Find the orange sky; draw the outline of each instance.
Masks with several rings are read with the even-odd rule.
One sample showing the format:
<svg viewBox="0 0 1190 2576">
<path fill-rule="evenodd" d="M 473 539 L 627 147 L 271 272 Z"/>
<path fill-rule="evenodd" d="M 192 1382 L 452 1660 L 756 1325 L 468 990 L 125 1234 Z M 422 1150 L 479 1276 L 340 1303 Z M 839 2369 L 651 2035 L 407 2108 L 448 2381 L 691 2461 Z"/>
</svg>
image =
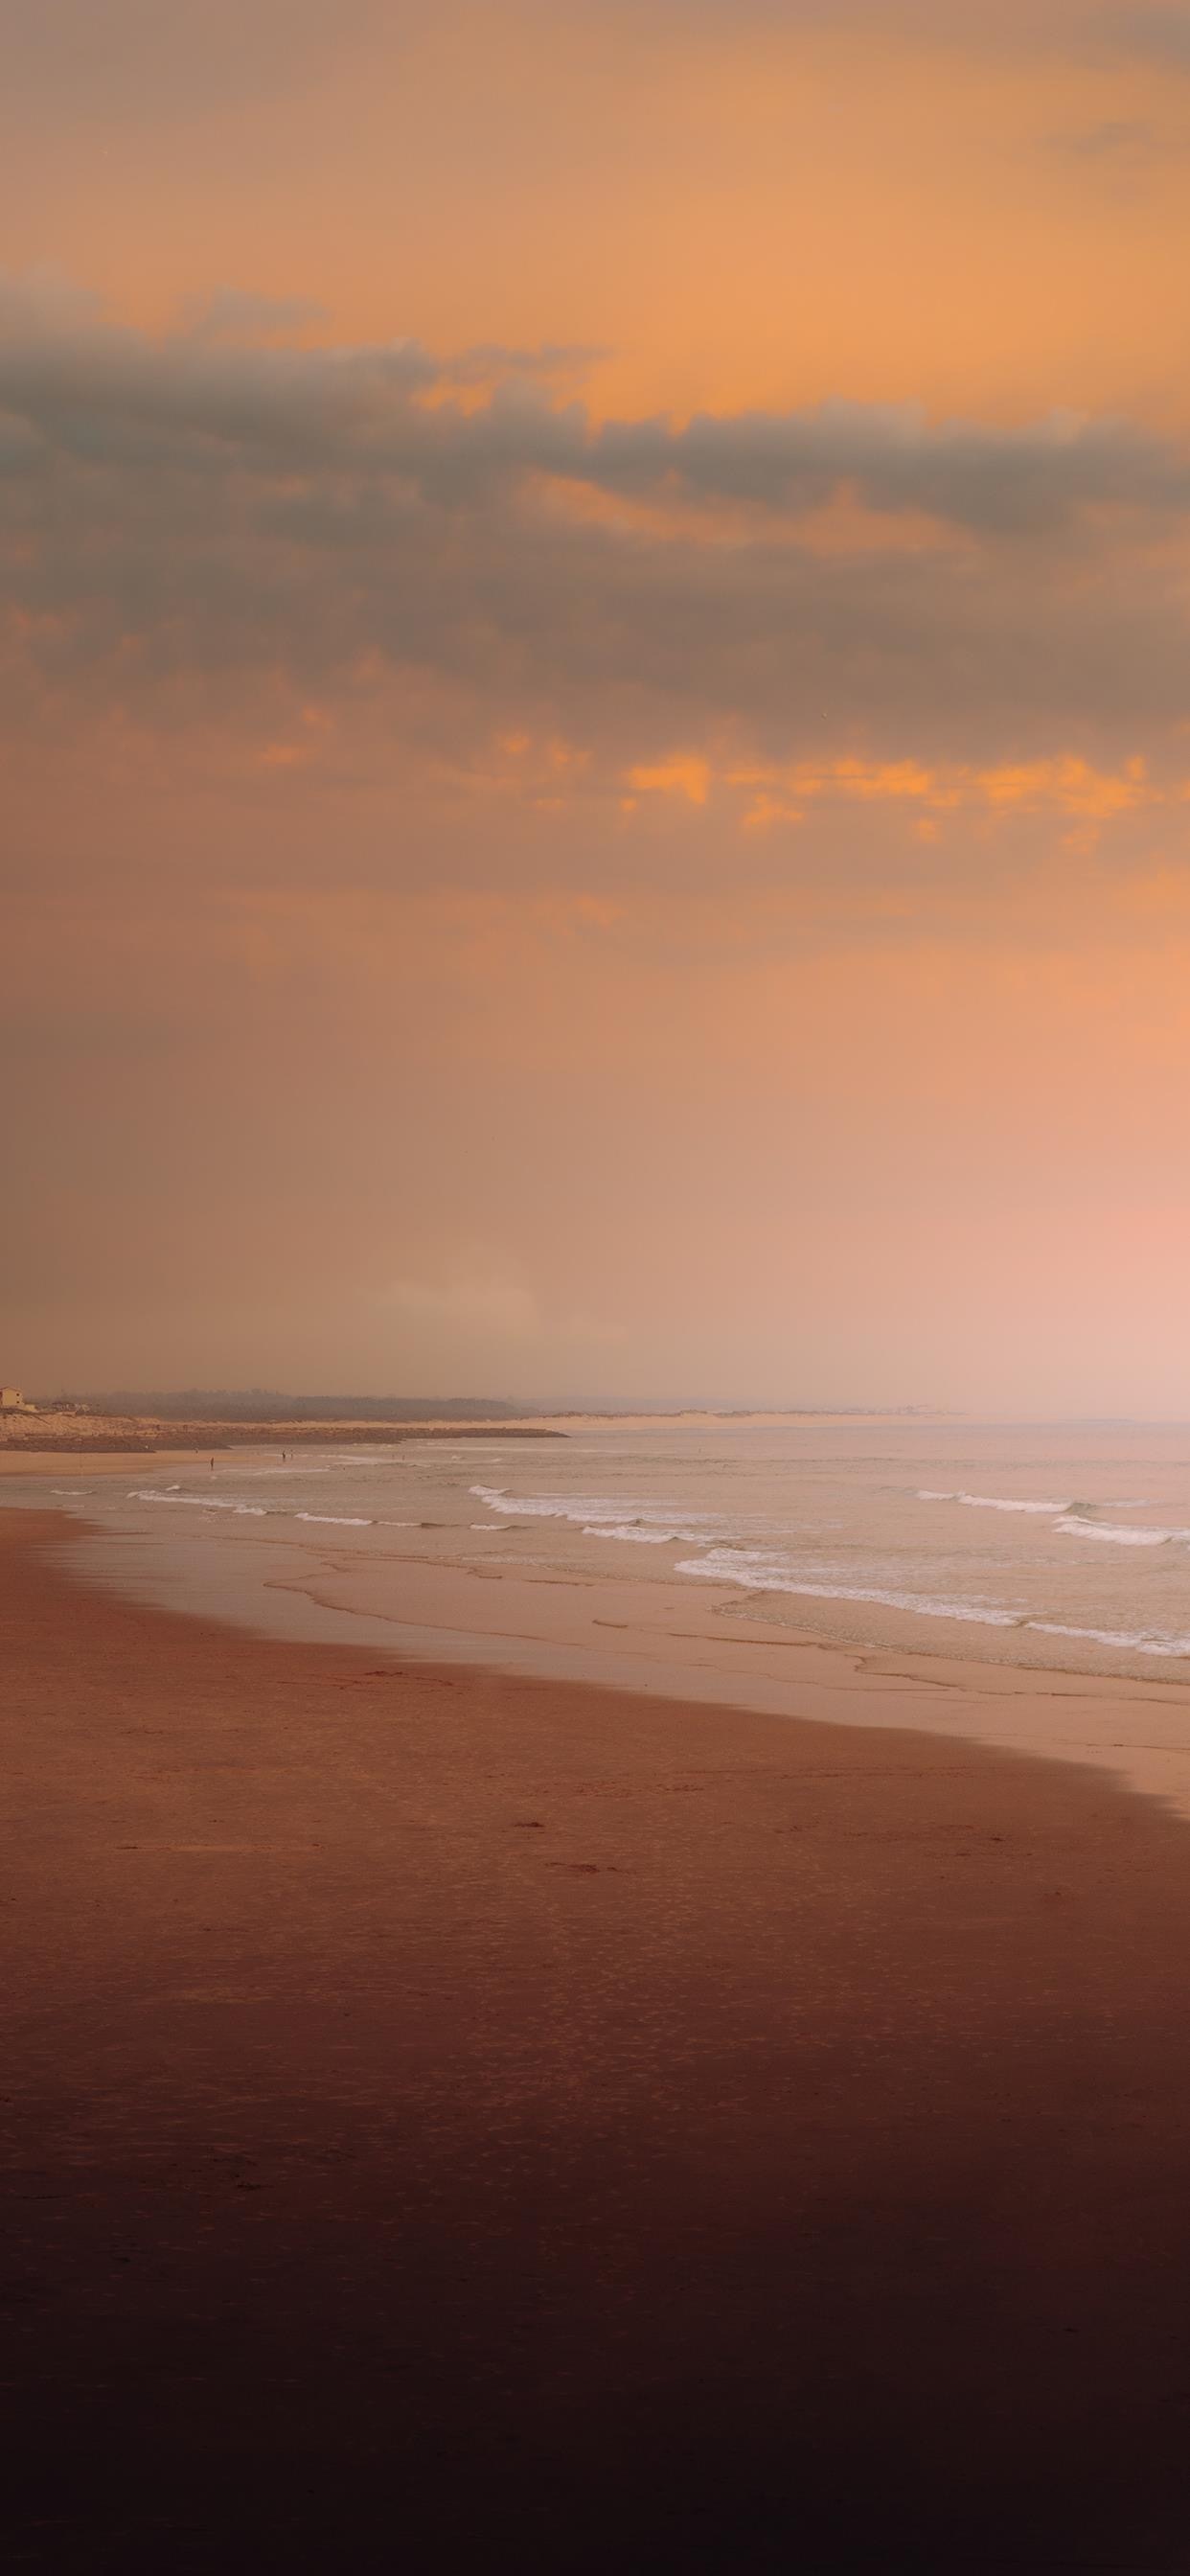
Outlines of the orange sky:
<svg viewBox="0 0 1190 2576">
<path fill-rule="evenodd" d="M 32 1385 L 205 1383 L 962 1405 L 1024 1411 L 1190 1413 L 1187 1194 L 1190 454 L 1180 252 L 1190 214 L 1190 7 L 791 0 L 399 9 L 365 0 L 218 0 L 204 12 L 46 0 L 14 34 L 15 144 L 0 173 L 0 536 L 7 913 L 5 1373 Z"/>
</svg>

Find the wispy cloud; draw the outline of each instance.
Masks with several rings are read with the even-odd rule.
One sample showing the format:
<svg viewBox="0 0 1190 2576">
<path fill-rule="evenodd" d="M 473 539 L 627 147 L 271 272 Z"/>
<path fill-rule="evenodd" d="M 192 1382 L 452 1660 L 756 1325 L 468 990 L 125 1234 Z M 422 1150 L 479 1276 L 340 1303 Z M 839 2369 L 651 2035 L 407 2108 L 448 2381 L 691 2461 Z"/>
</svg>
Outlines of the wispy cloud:
<svg viewBox="0 0 1190 2576">
<path fill-rule="evenodd" d="M 1046 138 L 1051 150 L 1085 162 L 1134 163 L 1149 160 L 1167 148 L 1167 138 L 1148 120 L 1106 119 L 1088 126 L 1054 134 Z"/>
</svg>

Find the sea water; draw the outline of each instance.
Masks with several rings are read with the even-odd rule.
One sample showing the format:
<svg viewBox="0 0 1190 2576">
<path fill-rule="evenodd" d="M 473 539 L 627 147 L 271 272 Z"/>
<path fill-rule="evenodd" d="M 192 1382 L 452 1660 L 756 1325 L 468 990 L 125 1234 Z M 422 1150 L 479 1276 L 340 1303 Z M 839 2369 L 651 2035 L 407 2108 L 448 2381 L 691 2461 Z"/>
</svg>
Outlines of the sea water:
<svg viewBox="0 0 1190 2576">
<path fill-rule="evenodd" d="M 855 1645 L 900 1644 L 1022 1664 L 1151 1674 L 1156 1665 L 1190 1676 L 1190 1429 L 1087 1425 L 1048 1427 L 869 1421 L 740 1423 L 700 1421 L 580 1424 L 560 1438 L 452 1440 L 277 1452 L 217 1451 L 212 1470 L 131 1462 L 126 1478 L 30 1480 L 24 1496 L 67 1505 L 104 1525 L 161 1536 L 171 1522 L 200 1516 L 209 1536 L 224 1523 L 257 1523 L 260 1537 L 324 1532 L 374 1566 L 380 1608 L 393 1540 L 401 1557 L 484 1559 L 601 1582 L 644 1573 L 636 1552 L 650 1550 L 653 1571 L 685 1585 L 712 1586 L 734 1612 L 763 1610 L 764 1620 Z"/>
<path fill-rule="evenodd" d="M 1163 1794 L 1171 1793 L 1170 1758 L 1189 1764 L 1190 1671 L 1190 1428 L 1087 1423 L 1052 1427 L 886 1419 L 746 1421 L 706 1419 L 570 1422 L 558 1438 L 475 1437 L 215 1454 L 214 1467 L 130 1461 L 126 1474 L 31 1481 L 7 1494 L 79 1513 L 91 1526 L 79 1569 L 149 1601 L 237 1618 L 279 1634 L 356 1640 L 397 1652 L 492 1660 L 526 1671 L 559 1671 L 771 1707 L 806 1707 L 807 1666 L 789 1659 L 797 1641 L 910 1663 L 917 1675 L 948 1662 L 987 1669 L 983 1711 L 959 1730 L 1027 1742 L 990 1668 L 1167 1685 L 1135 1695 L 1123 1766 L 1135 1780 L 1142 1738 L 1161 1754 Z M 1086 1750 L 1087 1730 L 1056 1683 L 1047 1725 L 1070 1736 L 1034 1749 Z M 900 1701 L 899 1723 L 934 1723 L 942 1700 Z M 1100 1735 L 1119 1732 L 1118 1703 L 1106 1698 Z M 960 1722 L 963 1692 L 951 1688 L 941 1723 Z"/>
</svg>

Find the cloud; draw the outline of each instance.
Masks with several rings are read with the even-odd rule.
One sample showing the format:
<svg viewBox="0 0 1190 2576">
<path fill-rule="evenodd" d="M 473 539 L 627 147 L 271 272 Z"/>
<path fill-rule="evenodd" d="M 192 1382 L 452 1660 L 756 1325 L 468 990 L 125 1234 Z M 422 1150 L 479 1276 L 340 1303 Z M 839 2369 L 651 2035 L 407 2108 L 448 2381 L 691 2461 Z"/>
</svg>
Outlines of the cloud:
<svg viewBox="0 0 1190 2576">
<path fill-rule="evenodd" d="M 379 475 L 409 474 L 429 485 L 445 474 L 454 483 L 559 460 L 574 446 L 574 421 L 515 389 L 524 381 L 574 372 L 596 353 L 562 345 L 517 349 L 483 343 L 441 360 L 409 338 L 360 348 L 276 346 L 278 335 L 310 319 L 317 307 L 221 289 L 159 338 L 108 321 L 98 300 L 54 274 L 0 284 L 0 415 L 25 422 L 51 454 L 122 464 L 146 461 L 146 442 L 164 437 L 160 463 L 191 472 L 235 465 L 265 481 L 303 463 Z M 453 408 L 437 417 L 415 406 L 413 396 L 507 382 L 505 396 L 476 414 Z"/>
<path fill-rule="evenodd" d="M 741 23 L 777 33 L 847 34 L 860 29 L 896 44 L 923 43 L 959 50 L 1018 50 L 1083 58 L 1089 53 L 1125 55 L 1149 62 L 1190 68 L 1190 10 L 1182 0 L 1067 0 L 966 0 L 960 9 L 950 0 L 642 0 L 632 0 L 632 17 L 650 17 L 688 31 L 730 28 Z"/>
<path fill-rule="evenodd" d="M 527 380 L 572 371 L 594 352 L 562 347 L 522 350 L 480 345 L 443 360 L 410 339 L 362 348 L 275 346 L 275 330 L 309 309 L 221 294 L 183 327 L 158 339 L 105 321 L 97 303 L 52 280 L 0 291 L 0 406 L 53 456 L 142 465 L 148 441 L 168 437 L 159 462 L 182 472 L 236 467 L 263 482 L 305 465 L 371 480 L 374 491 L 401 481 L 427 502 L 464 505 L 538 475 L 621 498 L 739 503 L 796 516 L 822 506 L 845 486 L 878 513 L 917 511 L 970 531 L 1047 532 L 1094 505 L 1184 510 L 1190 500 L 1190 461 L 1128 424 L 1057 415 L 1019 430 L 963 422 L 930 423 L 916 407 L 832 401 L 804 411 L 697 416 L 680 428 L 663 419 L 592 424 L 577 402 L 559 407 Z M 421 396 L 488 384 L 494 388 L 486 404 L 426 406 Z"/>
<path fill-rule="evenodd" d="M 1077 160 L 1095 163 L 1138 162 L 1151 159 L 1165 148 L 1165 140 L 1149 120 L 1109 119 L 1048 138 L 1051 150 Z"/>
<path fill-rule="evenodd" d="M 1190 63 L 1190 9 L 1174 0 L 1050 0 L 964 0 L 960 8 L 953 0 L 571 0 L 571 15 L 602 20 L 612 13 L 633 32 L 652 28 L 678 38 L 736 36 L 742 31 L 775 38 L 824 37 L 850 42 L 858 33 L 888 46 L 936 49 L 954 53 L 1018 53 L 1086 59 L 1087 55 L 1130 54 L 1143 60 Z"/>
<path fill-rule="evenodd" d="M 183 124 L 307 86 L 325 67 L 378 28 L 398 23 L 408 12 L 386 10 L 383 0 L 205 0 L 201 9 L 162 5 L 162 0 L 6 0 L 2 18 L 6 98 L 24 114 L 49 114 L 57 121 L 98 116 L 122 128 L 149 118 Z"/>
<path fill-rule="evenodd" d="M 665 423 L 611 424 L 597 435 L 582 471 L 605 489 L 644 493 L 674 486 L 703 499 L 742 501 L 767 509 L 803 512 L 822 506 L 846 487 L 877 513 L 915 511 L 970 532 L 1047 533 L 1081 509 L 1099 504 L 1184 509 L 1190 496 L 1188 463 L 1126 424 L 1056 416 L 1020 430 L 994 430 L 963 422 L 933 425 L 915 408 L 834 401 L 804 413 L 700 416 L 678 432 Z"/>
<path fill-rule="evenodd" d="M 1099 12 L 1090 20 L 1092 30 L 1112 50 L 1167 69 L 1190 71 L 1190 10 L 1177 4 L 1173 5 L 1118 5 Z"/>
<path fill-rule="evenodd" d="M 235 695 L 252 721 L 282 683 L 302 704 L 395 676 L 482 730 L 532 728 L 646 770 L 722 728 L 746 730 L 775 759 L 831 744 L 978 762 L 1069 753 L 1150 752 L 1183 717 L 1186 622 L 1176 550 L 1190 516 L 1190 462 L 1178 446 L 1125 421 L 1057 415 L 1024 427 L 932 421 L 916 409 L 836 401 L 809 409 L 600 423 L 560 390 L 581 352 L 479 347 L 441 358 L 411 339 L 355 348 L 278 339 L 295 315 L 221 300 L 158 338 L 119 325 L 63 281 L 41 280 L 0 294 L 0 564 L 7 607 L 5 694 L 17 725 L 74 699 L 176 724 L 189 692 Z M 859 534 L 835 544 L 831 512 L 859 515 Z M 284 707 L 272 706 L 269 740 L 284 742 Z"/>
<path fill-rule="evenodd" d="M 411 339 L 358 348 L 276 345 L 278 332 L 309 318 L 314 307 L 222 293 L 183 326 L 159 338 L 105 321 L 97 303 L 53 279 L 0 290 L 0 412 L 51 461 L 161 468 L 195 476 L 237 471 L 263 487 L 305 467 L 351 478 L 377 501 L 395 491 L 447 507 L 514 495 L 530 476 L 663 507 L 677 498 L 799 516 L 822 507 L 846 488 L 875 513 L 918 512 L 970 533 L 1049 534 L 1092 506 L 1183 512 L 1190 503 L 1190 458 L 1125 422 L 1057 414 L 1020 429 L 928 420 L 916 406 L 830 401 L 808 410 L 696 416 L 681 428 L 664 419 L 592 423 L 578 402 L 559 405 L 531 380 L 571 373 L 596 353 L 566 346 L 521 350 L 484 344 L 441 359 Z M 478 406 L 423 398 L 486 385 L 491 396 Z M 322 491 L 302 522 L 299 495 L 289 528 L 316 531 Z"/>
<path fill-rule="evenodd" d="M 311 91 L 349 66 L 374 77 L 447 25 L 464 53 L 479 14 L 467 0 L 205 0 L 202 9 L 163 5 L 161 0 L 5 0 L 2 21 L 6 97 L 24 123 L 41 123 L 49 134 L 101 124 L 120 135 L 226 120 Z M 508 43 L 557 44 L 571 28 L 612 34 L 618 46 L 821 39 L 974 54 L 1017 52 L 1082 59 L 1115 55 L 1173 68 L 1190 68 L 1190 12 L 1180 1 L 1109 0 L 940 0 L 548 0 L 508 0 L 504 15 Z"/>
<path fill-rule="evenodd" d="M 248 343 L 267 343 L 295 338 L 315 324 L 328 321 L 326 307 L 304 297 L 275 297 L 223 286 L 190 303 L 184 310 L 185 325 L 195 338 Z"/>
</svg>

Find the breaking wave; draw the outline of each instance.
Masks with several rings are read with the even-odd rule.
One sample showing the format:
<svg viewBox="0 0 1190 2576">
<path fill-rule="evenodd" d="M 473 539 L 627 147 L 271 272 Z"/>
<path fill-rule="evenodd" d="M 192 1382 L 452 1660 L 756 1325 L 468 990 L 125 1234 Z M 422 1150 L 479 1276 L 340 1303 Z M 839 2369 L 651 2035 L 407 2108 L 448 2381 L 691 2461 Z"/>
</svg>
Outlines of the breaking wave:
<svg viewBox="0 0 1190 2576">
<path fill-rule="evenodd" d="M 722 1528 L 720 1514 L 688 1514 L 676 1521 L 671 1509 L 661 1506 L 644 1506 L 630 1518 L 625 1517 L 625 1503 L 595 1496 L 560 1498 L 542 1496 L 514 1497 L 506 1489 L 473 1485 L 469 1492 L 496 1513 L 505 1517 L 557 1519 L 579 1527 L 585 1536 L 652 1544 L 679 1542 L 701 1544 L 707 1531 Z"/>
<path fill-rule="evenodd" d="M 1151 1547 L 1190 1542 L 1190 1528 L 1181 1527 L 1169 1528 L 1134 1527 L 1093 1521 L 1080 1515 L 1060 1518 L 1056 1526 L 1064 1534 L 1090 1538 L 1117 1545 L 1132 1547 Z"/>
<path fill-rule="evenodd" d="M 300 1510 L 295 1516 L 300 1521 L 317 1524 L 350 1527 L 369 1527 L 375 1525 L 371 1519 L 358 1516 L 319 1514 Z"/>
<path fill-rule="evenodd" d="M 790 1596 L 864 1603 L 927 1617 L 1086 1642 L 1124 1652 L 1168 1659 L 1190 1658 L 1190 1636 L 1152 1630 L 1115 1630 L 1046 1620 L 989 1603 L 925 1595 L 885 1587 L 831 1583 L 806 1578 L 755 1551 L 754 1555 L 712 1549 L 703 1557 L 680 1562 L 677 1572 L 734 1585 L 756 1593 L 782 1593 Z"/>
<path fill-rule="evenodd" d="M 873 1604 L 925 1616 L 954 1619 L 976 1624 L 1015 1628 L 1023 1624 L 1021 1612 L 999 1608 L 991 1604 L 959 1601 L 875 1586 L 826 1583 L 804 1577 L 758 1552 L 712 1549 L 702 1558 L 680 1561 L 676 1572 L 735 1585 L 754 1592 L 779 1592 L 795 1596 Z"/>
<path fill-rule="evenodd" d="M 1123 1651 L 1163 1657 L 1190 1657 L 1190 1636 L 1164 1636 L 1157 1632 L 1114 1631 L 1031 1619 L 1023 1624 L 1039 1634 L 1085 1640 Z"/>
</svg>

